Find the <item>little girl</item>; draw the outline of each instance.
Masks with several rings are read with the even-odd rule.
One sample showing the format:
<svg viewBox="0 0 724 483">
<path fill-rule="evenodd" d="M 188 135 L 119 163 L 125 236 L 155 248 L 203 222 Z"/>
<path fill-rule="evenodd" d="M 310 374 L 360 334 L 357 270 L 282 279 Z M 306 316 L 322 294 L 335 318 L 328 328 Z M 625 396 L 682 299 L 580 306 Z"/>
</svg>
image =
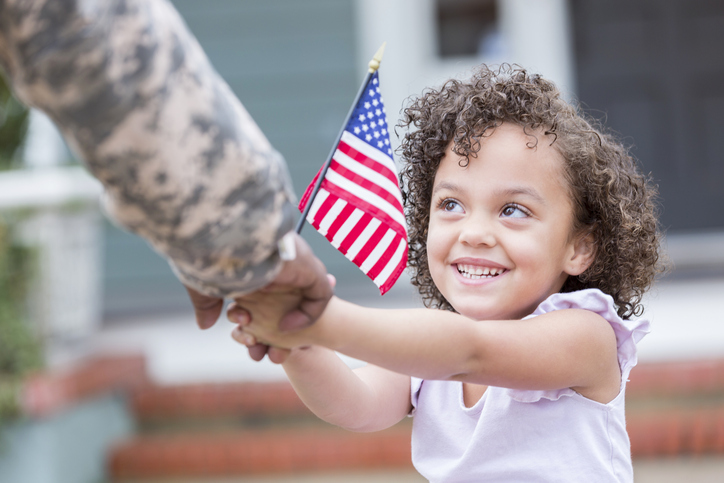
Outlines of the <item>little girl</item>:
<svg viewBox="0 0 724 483">
<path fill-rule="evenodd" d="M 636 344 L 649 329 L 648 320 L 630 318 L 642 314 L 641 297 L 661 268 L 658 254 L 660 238 L 655 211 L 656 189 L 640 174 L 626 149 L 567 104 L 551 81 L 505 65 L 497 73 L 484 66 L 467 82 L 450 80 L 439 90 L 428 90 L 404 111 L 402 126 L 413 127 L 402 142 L 404 195 L 410 236 L 409 268 L 428 309 L 391 310 L 363 308 L 333 297 L 314 326 L 293 332 L 279 332 L 275 325 L 297 295 L 278 287 L 242 298 L 229 311 L 229 319 L 240 324 L 233 338 L 249 346 L 258 341 L 285 349 L 283 367 L 302 400 L 319 418 L 354 431 L 377 431 L 413 415 L 412 456 L 415 468 L 433 482 L 513 481 L 518 482 L 628 482 L 633 480 L 629 440 L 625 429 L 624 400 L 627 377 L 636 360 Z M 333 351 L 369 362 L 365 368 L 350 370 Z"/>
</svg>

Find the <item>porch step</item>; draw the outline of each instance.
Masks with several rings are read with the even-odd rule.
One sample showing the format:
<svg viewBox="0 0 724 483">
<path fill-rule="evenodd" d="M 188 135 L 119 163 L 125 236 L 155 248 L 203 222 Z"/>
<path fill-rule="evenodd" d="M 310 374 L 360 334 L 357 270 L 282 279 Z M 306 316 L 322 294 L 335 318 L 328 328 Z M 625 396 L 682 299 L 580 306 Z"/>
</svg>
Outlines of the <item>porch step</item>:
<svg viewBox="0 0 724 483">
<path fill-rule="evenodd" d="M 405 421 L 387 430 L 374 433 L 351 433 L 320 421 L 301 402 L 288 382 L 276 383 L 202 384 L 169 387 L 146 386 L 136 391 L 131 402 L 139 427 L 139 434 L 115 446 L 109 456 L 109 471 L 115 482 L 186 477 L 224 477 L 244 475 L 256 475 L 390 470 L 412 472 L 410 449 L 411 421 Z"/>
<path fill-rule="evenodd" d="M 311 413 L 296 395 L 290 383 L 284 382 L 254 383 L 191 384 L 174 386 L 145 386 L 134 393 L 132 401 L 133 409 L 141 423 L 167 420 L 231 417 L 242 417 L 249 419 L 275 417 L 312 417 Z"/>
<path fill-rule="evenodd" d="M 135 438 L 116 447 L 111 456 L 110 471 L 115 480 L 183 477 L 249 475 L 392 469 L 412 469 L 410 461 L 410 439 L 409 424 L 376 433 L 354 434 L 338 429 L 322 427 L 308 427 L 295 429 L 251 430 L 221 433 L 146 435 Z"/>
<path fill-rule="evenodd" d="M 146 386 L 136 389 L 131 402 L 140 429 L 136 436 L 115 446 L 109 456 L 109 467 L 114 483 L 154 479 L 214 477 L 219 478 L 247 475 L 331 474 L 342 472 L 391 470 L 414 473 L 410 460 L 411 421 L 407 420 L 385 431 L 374 433 L 351 433 L 321 422 L 306 409 L 287 382 L 269 383 L 203 384 L 168 387 Z M 633 370 L 627 393 L 627 423 L 634 459 L 689 455 L 724 455 L 724 360 L 676 363 L 643 364 Z"/>
<path fill-rule="evenodd" d="M 641 459 L 681 456 L 724 455 L 724 360 L 697 360 L 699 361 L 668 362 L 641 364 L 633 369 L 627 388 L 627 429 L 630 438 L 633 457 Z"/>
</svg>

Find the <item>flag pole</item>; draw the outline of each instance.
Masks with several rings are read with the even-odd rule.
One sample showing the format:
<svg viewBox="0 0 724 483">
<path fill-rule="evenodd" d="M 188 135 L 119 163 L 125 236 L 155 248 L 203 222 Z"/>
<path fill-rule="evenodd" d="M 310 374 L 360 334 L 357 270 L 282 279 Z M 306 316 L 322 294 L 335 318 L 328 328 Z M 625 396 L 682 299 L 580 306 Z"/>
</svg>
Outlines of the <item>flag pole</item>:
<svg viewBox="0 0 724 483">
<path fill-rule="evenodd" d="M 320 172 L 300 219 L 298 220 L 296 228 L 296 234 L 300 233 L 316 196 L 320 188 L 330 164 L 352 115 L 370 80 L 374 73 L 378 70 L 385 48 L 386 42 L 383 43 L 369 63 L 367 73 L 363 82 L 342 125 L 341 129 L 323 167 Z"/>
</svg>

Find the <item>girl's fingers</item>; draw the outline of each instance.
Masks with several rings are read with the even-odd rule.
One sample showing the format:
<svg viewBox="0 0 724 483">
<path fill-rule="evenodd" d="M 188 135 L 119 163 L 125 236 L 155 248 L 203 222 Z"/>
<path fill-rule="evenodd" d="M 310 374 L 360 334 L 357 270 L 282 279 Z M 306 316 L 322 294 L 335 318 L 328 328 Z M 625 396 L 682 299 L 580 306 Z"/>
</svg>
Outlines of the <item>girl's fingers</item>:
<svg viewBox="0 0 724 483">
<path fill-rule="evenodd" d="M 260 362 L 271 348 L 264 344 L 258 344 L 248 347 L 249 356 L 255 361 Z"/>
<path fill-rule="evenodd" d="M 257 343 L 256 338 L 252 335 L 244 331 L 241 326 L 235 328 L 232 332 L 232 338 L 241 344 L 250 347 L 257 345 L 263 345 Z"/>
<path fill-rule="evenodd" d="M 232 338 L 243 345 L 247 347 L 251 359 L 258 362 L 262 360 L 269 350 L 269 346 L 257 342 L 254 336 L 244 332 L 241 327 L 236 327 L 232 332 Z"/>
<path fill-rule="evenodd" d="M 276 364 L 282 364 L 287 358 L 290 354 L 291 350 L 289 349 L 285 349 L 277 347 L 269 347 L 268 356 L 270 361 Z"/>
<path fill-rule="evenodd" d="M 280 364 L 284 362 L 289 355 L 291 350 L 277 347 L 271 347 L 265 344 L 258 343 L 253 335 L 245 332 L 242 327 L 237 327 L 232 332 L 232 337 L 234 340 L 247 347 L 251 358 L 256 361 L 261 361 L 267 354 L 270 360 L 270 361 L 276 364 Z"/>
<path fill-rule="evenodd" d="M 249 312 L 235 302 L 229 304 L 227 311 L 227 316 L 228 320 L 241 326 L 247 326 L 251 321 L 251 316 Z"/>
</svg>

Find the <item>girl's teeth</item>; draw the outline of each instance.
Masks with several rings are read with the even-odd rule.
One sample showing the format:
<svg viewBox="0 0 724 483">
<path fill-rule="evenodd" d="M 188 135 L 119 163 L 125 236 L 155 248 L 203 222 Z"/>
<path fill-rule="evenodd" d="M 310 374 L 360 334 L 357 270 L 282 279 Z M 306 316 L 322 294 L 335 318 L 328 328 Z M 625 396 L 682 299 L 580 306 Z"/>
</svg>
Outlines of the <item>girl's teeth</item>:
<svg viewBox="0 0 724 483">
<path fill-rule="evenodd" d="M 491 268 L 487 267 L 483 268 L 478 266 L 462 265 L 457 266 L 459 272 L 466 278 L 474 279 L 487 278 L 491 278 L 496 276 L 500 274 L 504 271 L 503 269 Z"/>
</svg>

